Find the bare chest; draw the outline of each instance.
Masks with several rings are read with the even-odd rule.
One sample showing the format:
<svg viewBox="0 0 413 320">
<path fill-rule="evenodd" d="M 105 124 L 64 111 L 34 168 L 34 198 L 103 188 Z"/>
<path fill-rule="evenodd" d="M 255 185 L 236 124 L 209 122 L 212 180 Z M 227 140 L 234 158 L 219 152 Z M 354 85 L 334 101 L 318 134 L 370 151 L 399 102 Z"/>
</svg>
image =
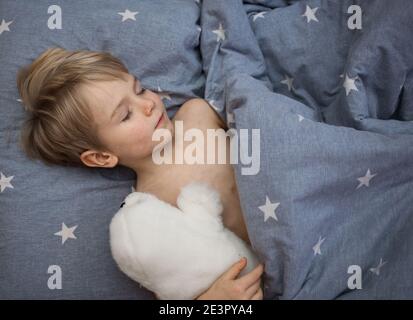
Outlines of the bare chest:
<svg viewBox="0 0 413 320">
<path fill-rule="evenodd" d="M 201 132 L 204 137 L 204 141 L 193 139 L 189 141 L 182 140 L 177 143 L 177 139 L 181 138 L 179 132 L 175 131 L 175 140 L 172 146 L 174 149 L 174 162 L 160 169 L 156 177 L 154 177 L 150 183 L 138 182 L 138 191 L 150 192 L 154 194 L 160 199 L 167 202 L 176 207 L 176 201 L 181 189 L 190 182 L 198 181 L 205 182 L 217 190 L 220 195 L 223 206 L 223 224 L 247 242 L 249 242 L 248 236 L 240 204 L 233 168 L 229 161 L 230 151 L 229 138 L 225 139 L 223 143 L 216 143 L 213 149 L 206 141 L 208 133 L 206 129 L 220 129 L 216 123 L 207 123 L 194 120 L 194 121 L 188 120 L 183 122 L 183 132 L 192 128 L 196 128 Z M 196 150 L 203 150 L 204 160 L 193 163 L 187 163 L 188 158 L 186 156 L 192 151 L 193 156 Z M 181 153 L 184 159 L 182 164 L 177 164 L 175 160 L 176 153 Z M 214 150 L 215 156 L 215 160 L 208 163 L 207 156 L 211 154 L 211 150 Z M 226 163 L 218 163 L 219 157 L 222 158 L 225 154 Z"/>
</svg>

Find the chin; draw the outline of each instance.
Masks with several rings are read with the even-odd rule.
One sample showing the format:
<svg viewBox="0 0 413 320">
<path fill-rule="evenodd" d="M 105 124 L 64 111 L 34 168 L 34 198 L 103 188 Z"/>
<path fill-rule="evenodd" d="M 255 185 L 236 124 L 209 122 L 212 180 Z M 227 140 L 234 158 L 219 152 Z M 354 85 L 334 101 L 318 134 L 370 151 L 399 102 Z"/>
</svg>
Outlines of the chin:
<svg viewBox="0 0 413 320">
<path fill-rule="evenodd" d="M 173 136 L 175 132 L 174 128 L 175 129 L 172 123 L 173 122 L 169 122 L 167 128 L 171 133 L 171 136 Z"/>
</svg>

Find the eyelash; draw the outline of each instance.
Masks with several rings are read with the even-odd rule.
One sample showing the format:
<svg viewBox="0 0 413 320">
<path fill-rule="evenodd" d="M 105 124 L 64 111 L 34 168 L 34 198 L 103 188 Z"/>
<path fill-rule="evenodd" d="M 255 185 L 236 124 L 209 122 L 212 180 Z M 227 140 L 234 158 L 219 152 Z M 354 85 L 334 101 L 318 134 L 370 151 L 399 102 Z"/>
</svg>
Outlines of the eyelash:
<svg viewBox="0 0 413 320">
<path fill-rule="evenodd" d="M 122 121 L 122 122 L 127 121 L 130 117 L 130 116 L 132 113 L 129 109 L 128 112 L 126 116 Z M 145 93 L 147 89 L 142 87 L 142 90 L 138 93 L 136 94 L 139 95 Z"/>
</svg>

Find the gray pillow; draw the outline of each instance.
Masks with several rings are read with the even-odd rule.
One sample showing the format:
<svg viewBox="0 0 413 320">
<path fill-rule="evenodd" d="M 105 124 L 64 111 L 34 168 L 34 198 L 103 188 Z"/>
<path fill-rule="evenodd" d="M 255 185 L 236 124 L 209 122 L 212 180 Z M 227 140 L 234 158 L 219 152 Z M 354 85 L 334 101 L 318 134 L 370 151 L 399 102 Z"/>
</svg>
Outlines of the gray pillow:
<svg viewBox="0 0 413 320">
<path fill-rule="evenodd" d="M 199 4 L 192 0 L 137 1 L 127 0 L 106 2 L 104 7 L 101 1 L 55 1 L 56 6 L 47 1 L 24 1 L 2 0 L 0 4 L 1 19 L 5 19 L 0 28 L 0 63 L 2 70 L 0 77 L 0 240 L 0 299 L 83 299 L 154 299 L 153 294 L 142 288 L 119 271 L 110 253 L 108 231 L 110 220 L 135 182 L 136 176 L 132 170 L 121 166 L 111 169 L 48 167 L 40 161 L 29 161 L 18 146 L 20 128 L 25 117 L 16 86 L 16 73 L 20 67 L 29 63 L 47 48 L 57 46 L 71 50 L 80 49 L 107 51 L 120 58 L 134 75 L 139 78 L 145 86 L 155 90 L 159 88 L 170 96 L 163 99 L 169 115 L 173 116 L 181 104 L 192 97 L 203 96 L 204 80 L 198 47 L 200 33 L 199 22 Z M 133 12 L 127 19 L 126 10 Z"/>
</svg>

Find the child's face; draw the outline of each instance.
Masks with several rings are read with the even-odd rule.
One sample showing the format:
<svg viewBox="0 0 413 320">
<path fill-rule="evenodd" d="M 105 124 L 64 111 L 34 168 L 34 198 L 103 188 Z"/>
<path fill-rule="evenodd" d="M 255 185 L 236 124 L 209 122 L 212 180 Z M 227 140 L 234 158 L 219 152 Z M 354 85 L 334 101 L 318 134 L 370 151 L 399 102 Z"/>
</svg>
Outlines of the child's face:
<svg viewBox="0 0 413 320">
<path fill-rule="evenodd" d="M 98 134 L 101 140 L 110 152 L 122 165 L 133 166 L 135 162 L 152 154 L 152 151 L 159 141 L 152 141 L 152 135 L 155 129 L 164 128 L 168 129 L 173 135 L 173 125 L 166 112 L 165 107 L 159 95 L 149 90 L 142 87 L 139 80 L 131 74 L 126 74 L 127 81 L 118 80 L 110 81 L 102 81 L 86 85 L 82 88 L 84 95 L 88 101 L 96 124 L 98 128 Z M 163 117 L 158 126 L 157 125 L 161 116 Z M 111 167 L 113 165 L 102 165 Z M 96 157 L 95 161 L 100 161 Z"/>
</svg>

